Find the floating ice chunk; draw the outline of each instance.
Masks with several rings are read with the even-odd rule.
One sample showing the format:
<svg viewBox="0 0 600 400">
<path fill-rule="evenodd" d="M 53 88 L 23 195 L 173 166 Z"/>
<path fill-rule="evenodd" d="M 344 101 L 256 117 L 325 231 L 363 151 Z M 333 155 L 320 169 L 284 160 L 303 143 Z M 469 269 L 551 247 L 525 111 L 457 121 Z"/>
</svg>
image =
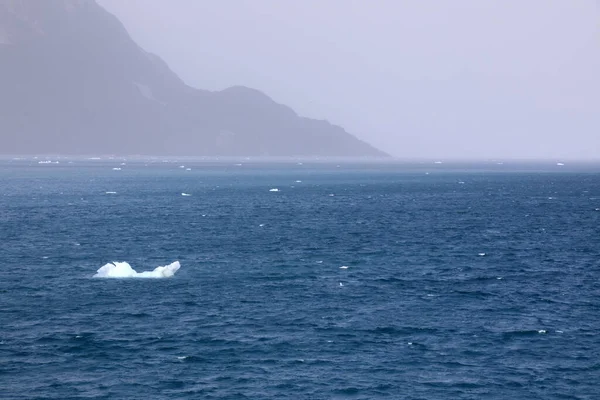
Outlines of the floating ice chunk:
<svg viewBox="0 0 600 400">
<path fill-rule="evenodd" d="M 186 167 L 184 165 L 180 165 L 179 168 L 183 168 L 182 169 Z"/>
<path fill-rule="evenodd" d="M 262 227 L 266 224 L 262 223 L 258 225 L 260 226 L 258 227 Z"/>
<path fill-rule="evenodd" d="M 126 262 L 120 262 L 108 263 L 101 267 L 93 277 L 96 278 L 165 278 L 172 277 L 180 268 L 180 263 L 176 261 L 166 266 L 160 266 L 151 271 L 137 272 Z"/>
<path fill-rule="evenodd" d="M 277 192 L 281 191 L 277 188 L 273 188 L 268 191 L 272 192 Z"/>
<path fill-rule="evenodd" d="M 191 168 L 186 168 L 186 171 L 191 171 Z"/>
<path fill-rule="evenodd" d="M 339 282 L 339 286 L 342 287 L 344 286 L 342 282 Z"/>
<path fill-rule="evenodd" d="M 184 196 L 191 196 L 191 194 L 182 192 L 181 195 Z"/>
<path fill-rule="evenodd" d="M 106 191 L 105 194 L 117 194 L 117 192 L 115 191 Z"/>
<path fill-rule="evenodd" d="M 180 360 L 184 360 L 188 358 L 188 356 L 177 356 L 177 359 Z"/>
<path fill-rule="evenodd" d="M 346 266 L 341 266 L 338 268 L 343 269 L 347 269 L 350 267 Z"/>
<path fill-rule="evenodd" d="M 119 171 L 123 169 L 119 167 L 115 167 L 113 168 L 112 169 L 112 170 L 117 171 Z"/>
<path fill-rule="evenodd" d="M 479 255 L 477 256 L 484 256 L 487 254 L 482 252 L 477 254 Z"/>
<path fill-rule="evenodd" d="M 334 194 L 329 194 L 330 197 L 334 197 L 336 195 Z"/>
<path fill-rule="evenodd" d="M 297 183 L 301 183 L 303 181 L 299 180 L 294 181 Z"/>
<path fill-rule="evenodd" d="M 555 165 L 559 166 L 563 166 L 566 164 L 559 162 Z"/>
<path fill-rule="evenodd" d="M 542 329 L 540 330 L 538 330 L 539 335 L 540 334 L 544 334 L 548 332 L 547 331 Z"/>
<path fill-rule="evenodd" d="M 442 164 L 442 161 L 435 161 L 434 164 Z"/>
</svg>

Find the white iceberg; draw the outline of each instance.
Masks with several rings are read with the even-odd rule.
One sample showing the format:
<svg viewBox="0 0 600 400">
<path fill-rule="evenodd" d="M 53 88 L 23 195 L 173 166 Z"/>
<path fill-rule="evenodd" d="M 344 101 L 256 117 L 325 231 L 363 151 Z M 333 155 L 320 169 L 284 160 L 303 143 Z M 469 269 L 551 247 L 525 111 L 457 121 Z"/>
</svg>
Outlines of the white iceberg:
<svg viewBox="0 0 600 400">
<path fill-rule="evenodd" d="M 167 278 L 172 277 L 180 268 L 180 264 L 178 260 L 166 266 L 160 266 L 151 271 L 136 272 L 127 262 L 118 262 L 108 263 L 98 269 L 96 274 L 92 277 L 97 278 Z"/>
</svg>

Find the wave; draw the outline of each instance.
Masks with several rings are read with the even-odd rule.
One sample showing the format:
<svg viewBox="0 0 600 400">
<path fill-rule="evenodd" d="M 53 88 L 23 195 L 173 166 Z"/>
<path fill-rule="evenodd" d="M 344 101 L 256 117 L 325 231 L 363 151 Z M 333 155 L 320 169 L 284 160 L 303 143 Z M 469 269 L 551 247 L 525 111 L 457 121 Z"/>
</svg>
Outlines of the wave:
<svg viewBox="0 0 600 400">
<path fill-rule="evenodd" d="M 118 262 L 108 263 L 98 269 L 96 274 L 92 277 L 97 278 L 167 278 L 172 277 L 180 268 L 180 264 L 178 260 L 168 265 L 156 267 L 154 270 L 150 271 L 137 272 L 126 262 Z"/>
</svg>

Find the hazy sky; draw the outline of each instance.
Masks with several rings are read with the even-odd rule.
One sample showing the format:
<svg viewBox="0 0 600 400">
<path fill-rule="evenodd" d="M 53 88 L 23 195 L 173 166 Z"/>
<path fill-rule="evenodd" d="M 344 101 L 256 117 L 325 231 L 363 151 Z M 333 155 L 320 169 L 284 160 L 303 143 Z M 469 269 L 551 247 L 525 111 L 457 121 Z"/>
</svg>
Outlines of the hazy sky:
<svg viewBox="0 0 600 400">
<path fill-rule="evenodd" d="M 191 86 L 218 91 L 232 85 L 244 85 L 262 90 L 277 101 L 289 105 L 302 115 L 331 121 L 344 127 L 351 133 L 396 156 L 435 158 L 600 158 L 600 0 L 368 0 L 126 0 L 97 0 L 100 4 L 119 17 L 135 40 L 144 48 L 159 55 Z"/>
</svg>

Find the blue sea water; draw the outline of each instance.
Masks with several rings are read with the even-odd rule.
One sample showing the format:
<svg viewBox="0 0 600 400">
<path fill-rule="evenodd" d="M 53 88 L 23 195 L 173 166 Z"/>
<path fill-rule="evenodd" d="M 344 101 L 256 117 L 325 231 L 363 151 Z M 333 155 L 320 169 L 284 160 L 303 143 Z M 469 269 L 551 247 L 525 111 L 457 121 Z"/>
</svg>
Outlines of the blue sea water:
<svg viewBox="0 0 600 400">
<path fill-rule="evenodd" d="M 485 164 L 338 164 L 293 161 L 276 163 L 144 160 L 61 160 L 60 164 L 38 164 L 36 160 L 2 160 L 0 166 L 0 399 L 377 399 L 600 399 L 600 168 L 596 165 L 581 166 Z M 126 261 L 139 272 L 179 260 L 181 267 L 174 277 L 163 279 L 92 279 L 99 267 L 111 261 Z"/>
</svg>

